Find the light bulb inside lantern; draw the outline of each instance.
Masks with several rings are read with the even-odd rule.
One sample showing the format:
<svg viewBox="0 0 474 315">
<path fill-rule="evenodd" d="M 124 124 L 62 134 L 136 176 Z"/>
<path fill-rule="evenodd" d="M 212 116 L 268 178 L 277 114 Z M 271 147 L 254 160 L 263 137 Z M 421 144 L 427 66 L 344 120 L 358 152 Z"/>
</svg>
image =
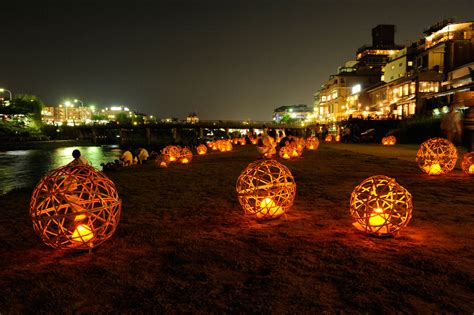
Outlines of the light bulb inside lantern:
<svg viewBox="0 0 474 315">
<path fill-rule="evenodd" d="M 94 235 L 90 227 L 86 224 L 81 224 L 77 226 L 72 235 L 72 241 L 84 243 L 90 240 L 94 237 Z"/>
<path fill-rule="evenodd" d="M 274 201 L 270 198 L 266 197 L 268 198 L 263 199 L 260 204 L 260 211 L 256 213 L 257 218 L 266 217 L 275 217 L 279 216 L 284 213 L 282 208 L 281 207 L 276 205 Z"/>
<path fill-rule="evenodd" d="M 432 163 L 434 164 L 424 166 L 424 170 L 430 175 L 438 175 L 442 173 L 442 171 L 441 167 L 439 163 Z"/>
<path fill-rule="evenodd" d="M 389 232 L 389 226 L 385 224 L 389 220 L 389 215 L 383 212 L 383 209 L 377 208 L 375 209 L 374 209 L 372 214 L 370 214 L 369 221 L 368 223 L 373 232 L 377 232 L 381 234 L 388 234 Z"/>
<path fill-rule="evenodd" d="M 174 156 L 170 156 L 169 159 L 169 161 L 174 162 L 172 161 L 176 161 L 176 158 Z"/>
<path fill-rule="evenodd" d="M 293 150 L 292 155 L 293 157 L 297 157 L 298 155 L 298 154 L 297 150 Z"/>
<path fill-rule="evenodd" d="M 189 162 L 190 161 L 186 158 L 183 158 L 181 161 L 182 164 L 188 164 Z"/>
<path fill-rule="evenodd" d="M 283 157 L 284 159 L 288 159 L 291 157 L 286 153 L 284 153 Z"/>
<path fill-rule="evenodd" d="M 470 174 L 474 174 L 474 164 L 470 165 L 468 172 Z"/>
</svg>

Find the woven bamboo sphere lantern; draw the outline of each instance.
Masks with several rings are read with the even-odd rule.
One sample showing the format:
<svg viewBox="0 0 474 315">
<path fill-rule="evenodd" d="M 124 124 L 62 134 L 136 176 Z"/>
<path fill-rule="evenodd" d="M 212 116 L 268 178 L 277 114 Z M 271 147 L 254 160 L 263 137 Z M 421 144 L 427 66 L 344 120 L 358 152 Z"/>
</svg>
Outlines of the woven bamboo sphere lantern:
<svg viewBox="0 0 474 315">
<path fill-rule="evenodd" d="M 243 137 L 239 139 L 240 146 L 241 144 L 242 146 L 246 144 L 246 139 Z"/>
<path fill-rule="evenodd" d="M 464 153 L 463 158 L 461 164 L 462 170 L 468 175 L 474 175 L 474 152 Z"/>
<path fill-rule="evenodd" d="M 279 149 L 279 154 L 280 158 L 287 160 L 291 159 L 292 147 L 290 146 L 284 146 Z"/>
<path fill-rule="evenodd" d="M 327 142 L 331 142 L 332 140 L 332 135 L 328 134 L 325 138 L 326 143 Z"/>
<path fill-rule="evenodd" d="M 457 160 L 457 151 L 454 145 L 446 139 L 442 138 L 433 138 L 422 143 L 417 154 L 417 161 L 419 166 L 422 171 L 430 175 L 437 175 L 446 174 L 454 168 Z"/>
<path fill-rule="evenodd" d="M 198 155 L 205 155 L 207 152 L 207 147 L 203 144 L 201 144 L 196 147 L 196 152 L 197 150 Z"/>
<path fill-rule="evenodd" d="M 169 161 L 171 162 L 175 162 L 179 159 L 181 154 L 181 150 L 180 147 L 171 145 L 167 146 L 162 150 L 162 155 L 167 156 Z"/>
<path fill-rule="evenodd" d="M 188 147 L 185 147 L 181 149 L 179 159 L 179 163 L 184 164 L 189 164 L 191 161 L 193 157 L 193 153 L 192 152 Z"/>
<path fill-rule="evenodd" d="M 258 219 L 271 219 L 276 218 L 286 213 L 293 204 L 296 193 L 296 185 L 292 175 L 288 168 L 275 160 L 259 160 L 250 164 L 241 174 L 237 181 L 236 188 L 238 199 L 246 214 L 250 215 Z"/>
<path fill-rule="evenodd" d="M 234 138 L 233 138 L 232 142 L 234 142 L 232 143 L 236 145 L 239 144 L 240 139 L 236 137 Z"/>
<path fill-rule="evenodd" d="M 51 171 L 40 181 L 33 192 L 30 204 L 30 216 L 32 220 L 34 229 L 44 243 L 54 248 L 64 249 L 89 250 L 99 245 L 112 236 L 116 229 L 119 221 L 121 210 L 121 201 L 114 183 L 103 173 L 88 165 L 69 166 L 67 165 Z"/>
<path fill-rule="evenodd" d="M 392 146 L 396 144 L 396 137 L 392 135 L 391 136 L 383 137 L 382 140 L 382 144 L 385 146 Z"/>
<path fill-rule="evenodd" d="M 335 138 L 336 143 L 337 142 L 340 142 L 341 138 L 341 135 L 339 134 L 337 134 Z"/>
<path fill-rule="evenodd" d="M 313 137 L 309 137 L 306 141 L 306 149 L 311 150 L 317 150 L 319 146 L 319 141 L 316 137 L 312 136 Z"/>
<path fill-rule="evenodd" d="M 408 224 L 411 219 L 413 206 L 411 194 L 403 187 L 396 182 L 395 179 L 386 176 L 378 175 L 366 179 L 353 190 L 350 201 L 350 212 L 355 221 L 354 226 L 361 231 L 378 236 L 387 236 L 392 235 Z"/>
<path fill-rule="evenodd" d="M 303 138 L 299 138 L 296 140 L 296 144 L 297 150 L 302 152 L 306 144 L 306 142 Z"/>
</svg>

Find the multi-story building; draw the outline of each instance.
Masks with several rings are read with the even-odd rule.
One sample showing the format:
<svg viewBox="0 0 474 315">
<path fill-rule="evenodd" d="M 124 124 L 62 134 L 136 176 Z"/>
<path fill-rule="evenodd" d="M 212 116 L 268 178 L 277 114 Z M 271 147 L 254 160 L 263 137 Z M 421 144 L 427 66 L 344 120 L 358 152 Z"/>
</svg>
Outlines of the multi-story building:
<svg viewBox="0 0 474 315">
<path fill-rule="evenodd" d="M 431 27 L 426 32 L 424 38 L 404 48 L 394 44 L 391 27 L 387 26 L 378 26 L 372 30 L 373 43 L 371 47 L 364 46 L 358 50 L 357 59 L 370 69 L 377 71 L 378 66 L 385 64 L 381 69 L 381 82 L 364 82 L 355 70 L 345 71 L 348 73 L 334 75 L 323 85 L 320 91 L 320 102 L 318 106 L 321 121 L 335 121 L 351 117 L 369 117 L 377 119 L 395 118 L 399 119 L 409 117 L 418 113 L 430 112 L 440 106 L 444 106 L 460 99 L 466 104 L 471 104 L 471 100 L 465 100 L 466 91 L 473 90 L 472 77 L 474 66 L 474 22 L 453 23 L 452 21 L 444 21 Z M 388 49 L 374 50 L 375 47 Z M 458 95 L 460 91 L 464 93 L 462 97 Z"/>
<path fill-rule="evenodd" d="M 394 25 L 378 25 L 372 29 L 372 45 L 365 45 L 359 48 L 356 53 L 356 61 L 364 62 L 367 66 L 377 68 L 379 69 L 385 65 L 388 61 L 389 56 L 396 54 L 403 46 L 395 44 L 394 38 L 396 29 Z"/>
<path fill-rule="evenodd" d="M 73 125 L 77 125 L 90 123 L 92 118 L 92 111 L 89 107 L 75 106 L 68 106 L 61 104 L 57 106 L 45 106 L 42 110 L 42 119 L 43 123 L 49 124 L 60 125 L 64 124 Z"/>
<path fill-rule="evenodd" d="M 319 91 L 320 95 L 320 100 L 319 104 L 318 117 L 318 122 L 328 122 L 339 121 L 347 118 L 351 113 L 347 105 L 348 97 L 356 93 L 364 88 L 374 85 L 380 81 L 380 72 L 376 69 L 370 67 L 361 62 L 349 61 L 344 67 L 340 67 L 337 74 L 331 75 L 329 79 L 324 83 Z"/>
<path fill-rule="evenodd" d="M 305 104 L 299 104 L 297 105 L 292 105 L 282 106 L 275 109 L 273 113 L 273 120 L 278 123 L 282 122 L 297 121 L 306 121 L 312 119 L 314 116 L 314 109 L 310 107 Z"/>
</svg>

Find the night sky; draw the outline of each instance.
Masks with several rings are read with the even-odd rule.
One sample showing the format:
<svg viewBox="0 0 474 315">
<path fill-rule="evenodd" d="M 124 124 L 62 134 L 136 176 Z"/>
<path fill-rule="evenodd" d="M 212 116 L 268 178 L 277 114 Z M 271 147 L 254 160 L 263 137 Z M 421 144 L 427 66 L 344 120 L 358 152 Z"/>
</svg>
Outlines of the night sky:
<svg viewBox="0 0 474 315">
<path fill-rule="evenodd" d="M 270 120 L 274 108 L 291 104 L 312 104 L 312 95 L 329 76 L 337 71 L 338 66 L 355 57 L 356 48 L 371 43 L 371 29 L 378 24 L 397 24 L 396 43 L 406 44 L 421 37 L 424 29 L 445 18 L 454 17 L 458 21 L 473 20 L 474 0 L 386 1 L 375 0 L 267 1 L 260 0 L 244 1 L 221 0 L 215 1 L 83 1 L 79 0 L 39 1 L 35 4 L 23 1 L 12 1 L 1 6 L 0 33 L 2 42 L 0 56 L 0 86 L 10 89 L 14 94 L 25 93 L 36 95 L 47 103 L 56 105 L 67 99 L 79 98 L 86 103 L 100 106 L 123 105 L 155 116 L 184 118 L 190 112 L 197 112 L 200 119 L 239 119 Z"/>
</svg>

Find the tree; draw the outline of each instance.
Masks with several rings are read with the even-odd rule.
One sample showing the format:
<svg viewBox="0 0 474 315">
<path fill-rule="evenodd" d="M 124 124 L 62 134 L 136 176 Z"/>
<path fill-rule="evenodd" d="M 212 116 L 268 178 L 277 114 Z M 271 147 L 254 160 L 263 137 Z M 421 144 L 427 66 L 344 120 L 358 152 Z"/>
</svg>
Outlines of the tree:
<svg viewBox="0 0 474 315">
<path fill-rule="evenodd" d="M 36 96 L 23 94 L 25 95 L 16 95 L 12 100 L 9 106 L 2 107 L 1 112 L 5 114 L 15 115 L 16 114 L 22 114 L 29 117 L 34 122 L 36 126 L 41 126 L 41 112 L 44 107 L 44 103 L 38 98 Z"/>
</svg>

